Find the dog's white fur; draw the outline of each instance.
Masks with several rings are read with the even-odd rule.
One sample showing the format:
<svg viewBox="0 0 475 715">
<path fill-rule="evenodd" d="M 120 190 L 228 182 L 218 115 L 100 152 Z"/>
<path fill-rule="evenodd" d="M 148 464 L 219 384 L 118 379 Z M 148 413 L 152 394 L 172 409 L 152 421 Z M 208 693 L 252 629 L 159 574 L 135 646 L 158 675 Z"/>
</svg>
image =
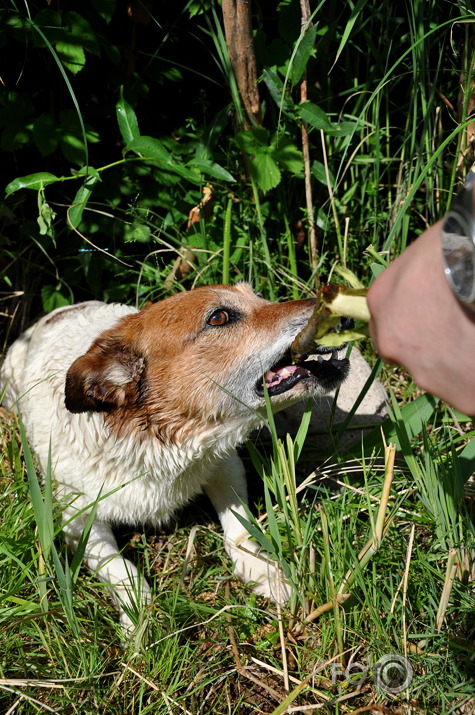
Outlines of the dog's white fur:
<svg viewBox="0 0 475 715">
<path fill-rule="evenodd" d="M 108 584 L 121 614 L 122 627 L 130 629 L 132 604 L 150 600 L 149 586 L 138 575 L 136 567 L 120 554 L 111 526 L 119 523 L 159 525 L 202 490 L 206 491 L 217 511 L 224 533 L 225 546 L 241 580 L 255 582 L 256 592 L 282 602 L 289 594 L 278 570 L 262 556 L 234 513 L 245 516 L 246 486 L 243 465 L 235 450 L 265 415 L 265 401 L 255 388 L 262 376 L 284 356 L 291 342 L 308 321 L 315 302 L 310 299 L 279 304 L 266 302 L 245 284 L 198 289 L 176 295 L 138 311 L 124 305 L 89 302 L 53 311 L 25 332 L 9 349 L 0 373 L 0 390 L 5 389 L 4 404 L 20 411 L 30 441 L 45 471 L 51 444 L 56 495 L 63 505 L 64 530 L 68 545 L 75 550 L 93 504 L 96 512 L 85 554 L 87 566 Z M 340 361 L 329 377 L 323 364 L 320 378 L 309 374 L 284 393 L 271 396 L 274 410 L 333 388 L 346 376 L 347 365 Z"/>
</svg>

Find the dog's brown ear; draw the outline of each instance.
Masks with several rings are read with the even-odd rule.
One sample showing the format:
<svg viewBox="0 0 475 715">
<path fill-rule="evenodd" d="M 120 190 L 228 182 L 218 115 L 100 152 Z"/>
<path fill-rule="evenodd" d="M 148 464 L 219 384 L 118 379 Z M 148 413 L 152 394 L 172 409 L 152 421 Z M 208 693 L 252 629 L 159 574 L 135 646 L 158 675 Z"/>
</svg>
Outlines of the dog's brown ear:
<svg viewBox="0 0 475 715">
<path fill-rule="evenodd" d="M 65 385 L 65 406 L 71 413 L 80 413 L 89 411 L 108 412 L 115 408 L 131 404 L 138 398 L 138 384 L 145 368 L 145 362 L 144 358 L 132 353 L 114 339 L 107 338 L 96 341 L 88 352 L 76 359 L 68 370 Z"/>
</svg>

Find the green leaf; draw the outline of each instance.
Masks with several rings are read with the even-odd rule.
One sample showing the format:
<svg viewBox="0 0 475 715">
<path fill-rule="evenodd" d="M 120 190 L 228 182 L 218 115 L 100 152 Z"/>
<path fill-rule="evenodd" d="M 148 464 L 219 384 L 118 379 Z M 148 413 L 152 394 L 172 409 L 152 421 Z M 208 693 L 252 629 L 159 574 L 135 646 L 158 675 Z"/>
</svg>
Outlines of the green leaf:
<svg viewBox="0 0 475 715">
<path fill-rule="evenodd" d="M 171 156 L 162 143 L 157 139 L 152 137 L 139 135 L 133 138 L 126 146 L 125 151 L 133 151 L 144 159 L 154 159 L 166 163 L 171 163 Z"/>
<path fill-rule="evenodd" d="M 170 172 L 177 174 L 183 178 L 196 184 L 200 184 L 202 179 L 200 174 L 189 169 L 179 163 L 176 157 L 169 153 L 162 143 L 158 139 L 147 136 L 137 136 L 125 147 L 124 152 L 133 151 L 145 160 L 151 160 L 156 161 L 165 169 Z"/>
<path fill-rule="evenodd" d="M 74 11 L 67 11 L 64 15 L 63 22 L 67 36 L 71 38 L 71 42 L 80 46 L 87 51 L 98 56 L 100 55 L 100 45 L 96 33 L 88 21 L 81 15 Z"/>
<path fill-rule="evenodd" d="M 48 313 L 57 308 L 65 306 L 70 304 L 70 302 L 55 286 L 49 285 L 45 285 L 41 290 L 41 296 L 44 312 Z"/>
<path fill-rule="evenodd" d="M 297 109 L 300 118 L 308 123 L 312 127 L 319 130 L 321 129 L 325 132 L 334 129 L 333 125 L 325 112 L 319 107 L 311 102 L 306 102 L 299 105 Z"/>
<path fill-rule="evenodd" d="M 277 71 L 272 68 L 266 68 L 262 74 L 263 80 L 267 87 L 272 98 L 285 115 L 289 116 L 294 106 L 290 95 L 284 94 L 284 84 Z"/>
<path fill-rule="evenodd" d="M 329 136 L 349 136 L 353 134 L 359 126 L 357 122 L 353 122 L 345 121 L 338 123 L 332 123 L 331 128 L 325 131 Z"/>
<path fill-rule="evenodd" d="M 325 168 L 324 164 L 316 160 L 312 163 L 311 171 L 312 175 L 321 183 L 326 186 L 327 184 L 327 177 Z M 333 174 L 329 170 L 329 174 L 330 184 L 333 188 L 335 184 L 335 179 Z"/>
<path fill-rule="evenodd" d="M 249 130 L 239 132 L 235 137 L 235 140 L 239 148 L 246 153 L 251 154 L 255 154 L 262 150 L 263 147 L 267 149 L 269 142 L 269 133 L 264 127 L 255 127 Z"/>
<path fill-rule="evenodd" d="M 261 152 L 255 156 L 255 157 L 250 163 L 251 172 L 260 189 L 265 193 L 279 184 L 281 179 L 281 173 L 276 162 L 268 152 Z"/>
<path fill-rule="evenodd" d="M 61 41 L 54 44 L 59 57 L 63 64 L 74 74 L 78 73 L 85 65 L 86 61 L 85 53 L 83 47 L 79 45 Z"/>
<path fill-rule="evenodd" d="M 295 86 L 300 80 L 306 68 L 307 63 L 311 55 L 314 55 L 315 40 L 318 26 L 316 24 L 307 29 L 304 35 L 299 38 L 292 64 L 289 78 L 292 86 Z"/>
<path fill-rule="evenodd" d="M 88 165 L 83 167 L 76 171 L 72 169 L 72 174 L 77 177 L 81 176 L 90 177 L 94 177 L 99 180 L 101 177 L 99 172 L 93 167 Z"/>
<path fill-rule="evenodd" d="M 47 172 L 40 172 L 21 177 L 15 179 L 7 185 L 5 191 L 7 196 L 21 189 L 25 188 L 35 190 L 39 190 L 48 185 L 56 182 L 60 180 L 59 178 L 52 174 Z"/>
<path fill-rule="evenodd" d="M 280 136 L 277 142 L 275 148 L 272 148 L 272 156 L 282 168 L 295 174 L 300 173 L 303 169 L 303 156 L 300 150 L 293 144 L 289 138 Z"/>
<path fill-rule="evenodd" d="M 67 215 L 69 224 L 74 228 L 78 227 L 81 221 L 84 210 L 91 195 L 93 188 L 100 179 L 100 175 L 94 169 L 93 172 L 87 175 L 83 183 L 77 192 L 69 209 Z"/>
<path fill-rule="evenodd" d="M 116 105 L 116 113 L 118 125 L 125 144 L 128 145 L 136 138 L 140 136 L 137 118 L 134 110 L 123 97 L 121 91 L 121 96 Z"/>
<path fill-rule="evenodd" d="M 126 242 L 135 242 L 145 243 L 150 240 L 151 232 L 151 228 L 145 224 L 141 223 L 135 220 L 132 225 L 126 232 L 124 238 Z"/>
<path fill-rule="evenodd" d="M 218 180 L 228 182 L 235 182 L 236 180 L 228 171 L 218 164 L 206 159 L 195 159 L 188 163 L 188 168 L 195 168 L 204 174 Z"/>
</svg>

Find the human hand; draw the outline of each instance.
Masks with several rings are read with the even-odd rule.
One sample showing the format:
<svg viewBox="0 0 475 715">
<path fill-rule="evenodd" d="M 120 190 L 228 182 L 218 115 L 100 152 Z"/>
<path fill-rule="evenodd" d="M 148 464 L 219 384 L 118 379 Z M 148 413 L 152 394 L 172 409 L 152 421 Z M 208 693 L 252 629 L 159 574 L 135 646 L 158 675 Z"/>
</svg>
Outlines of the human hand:
<svg viewBox="0 0 475 715">
<path fill-rule="evenodd" d="M 457 299 L 451 289 L 445 276 L 440 239 L 442 222 L 438 222 L 426 231 L 380 274 L 368 291 L 367 299 L 371 315 L 370 334 L 380 355 L 385 361 L 403 365 L 422 388 L 446 401 L 464 413 L 475 416 L 475 314 Z"/>
</svg>

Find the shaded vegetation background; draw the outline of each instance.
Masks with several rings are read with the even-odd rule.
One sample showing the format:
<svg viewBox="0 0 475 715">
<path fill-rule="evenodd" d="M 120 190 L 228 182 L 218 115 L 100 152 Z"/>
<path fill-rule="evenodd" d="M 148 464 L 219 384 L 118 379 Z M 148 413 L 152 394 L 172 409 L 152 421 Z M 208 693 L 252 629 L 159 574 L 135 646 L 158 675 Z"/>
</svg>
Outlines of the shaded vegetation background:
<svg viewBox="0 0 475 715">
<path fill-rule="evenodd" d="M 253 3 L 253 29 L 263 118 L 261 127 L 253 126 L 241 108 L 224 41 L 221 8 L 218 2 L 115 2 L 111 0 L 87 0 L 79 6 L 69 2 L 8 3 L 0 12 L 1 78 L 0 101 L 1 182 L 8 195 L 1 203 L 0 251 L 4 328 L 14 336 L 36 314 L 66 303 L 90 298 L 142 302 L 184 285 L 248 278 L 269 297 L 296 295 L 311 282 L 303 159 L 301 149 L 302 122 L 309 127 L 311 176 L 321 273 L 328 274 L 335 259 L 351 266 L 365 282 L 371 278 L 370 258 L 362 252 L 369 246 L 396 251 L 444 211 L 467 140 L 463 127 L 470 92 L 461 93 L 461 81 L 470 90 L 471 16 L 469 3 L 398 2 L 312 3 L 312 24 L 301 34 L 301 9 L 298 0 Z M 205 219 L 187 228 L 189 211 L 200 204 L 206 184 L 212 182 L 213 197 Z M 188 276 L 171 271 L 182 247 L 191 248 Z M 304 71 L 307 79 L 307 102 L 300 103 Z M 67 212 L 72 204 L 77 212 L 70 217 L 77 230 L 68 225 Z M 14 181 L 38 173 L 43 181 Z"/>
</svg>

